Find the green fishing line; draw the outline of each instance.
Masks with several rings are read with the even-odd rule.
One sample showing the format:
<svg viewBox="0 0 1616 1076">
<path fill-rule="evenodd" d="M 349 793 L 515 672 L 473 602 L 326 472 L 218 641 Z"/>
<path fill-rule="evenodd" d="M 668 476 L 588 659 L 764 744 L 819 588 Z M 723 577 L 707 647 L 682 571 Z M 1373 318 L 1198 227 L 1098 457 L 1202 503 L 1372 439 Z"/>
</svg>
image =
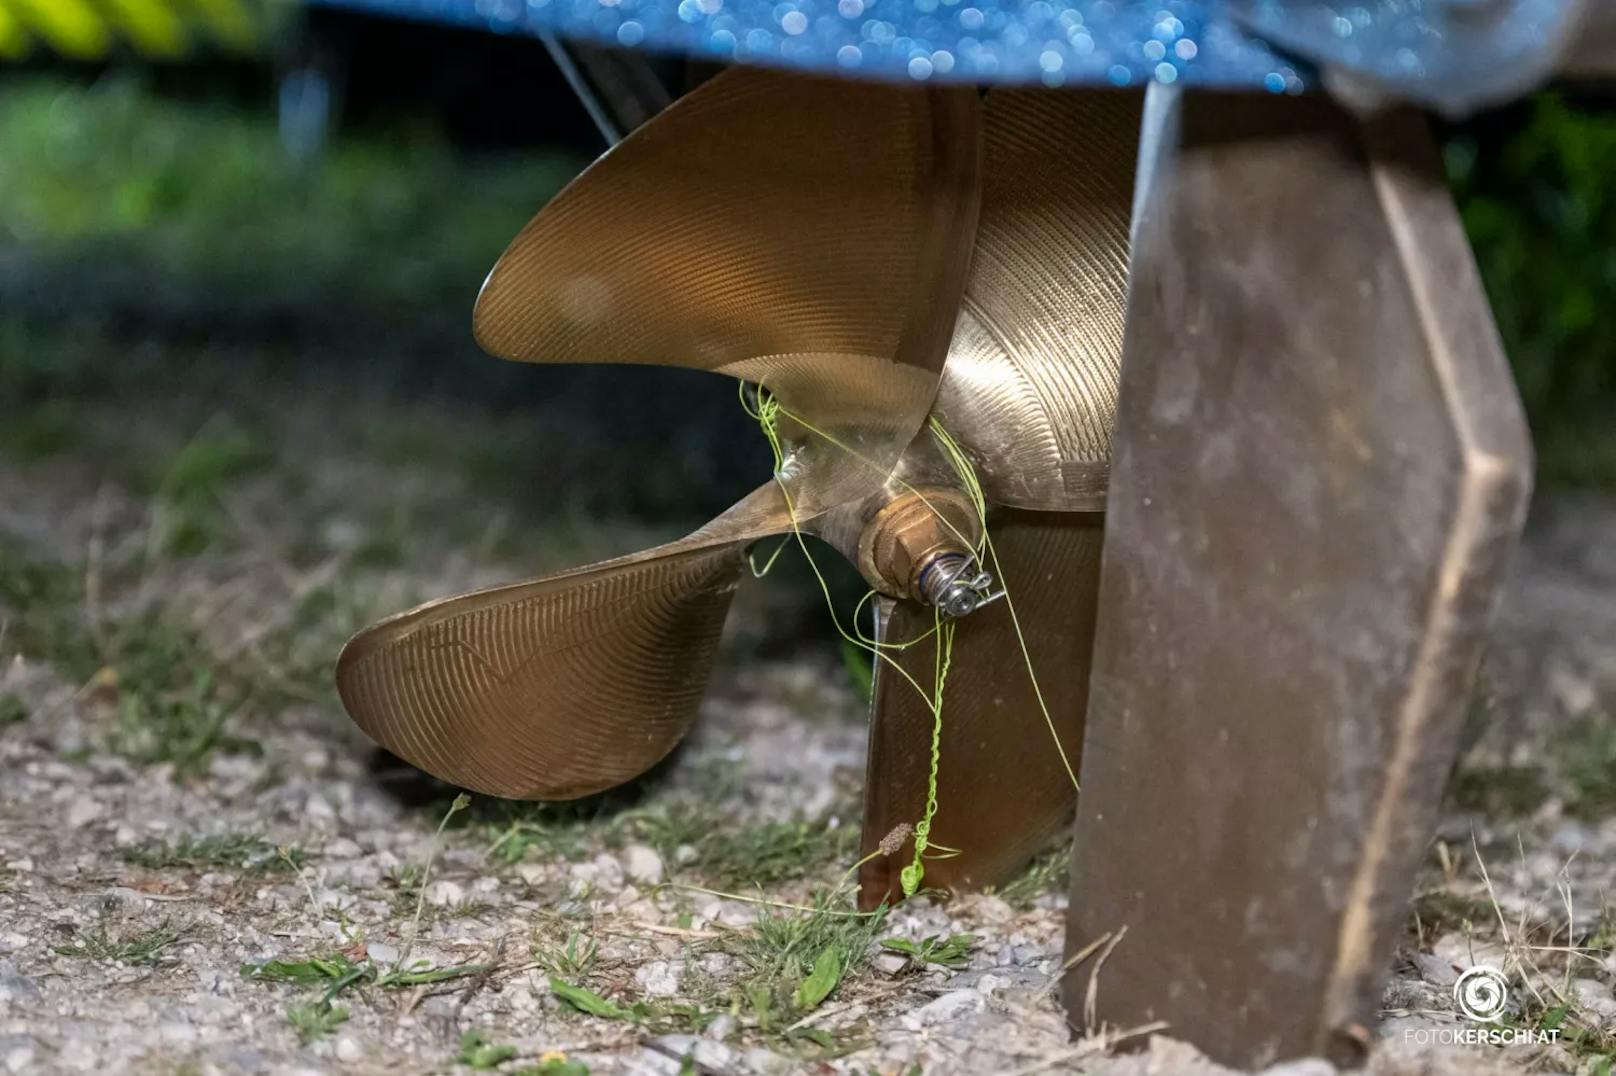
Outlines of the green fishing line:
<svg viewBox="0 0 1616 1076">
<path fill-rule="evenodd" d="M 834 626 L 843 639 L 884 662 L 908 682 L 931 712 L 933 721 L 929 761 L 927 798 L 921 818 L 914 828 L 914 859 L 900 871 L 900 884 L 906 897 L 915 895 L 924 877 L 924 858 L 945 858 L 959 851 L 930 841 L 930 828 L 938 807 L 943 697 L 952 657 L 955 623 L 934 608 L 934 627 L 914 639 L 891 643 L 864 635 L 859 623 L 864 605 L 877 594 L 871 588 L 853 609 L 853 633 L 843 627 L 826 580 L 808 549 L 784 475 L 785 454 L 778 428 L 782 416 L 884 474 L 886 470 L 841 441 L 789 411 L 762 384 L 757 385 L 754 400 L 748 400 L 744 381 L 740 387 L 741 406 L 759 425 L 771 449 L 775 479 L 784 500 L 792 532 L 774 551 L 760 570 L 747 551 L 754 576 L 760 577 L 770 570 L 787 543 L 794 537 L 816 578 Z M 963 534 L 920 491 L 902 479 L 888 476 L 931 508 L 945 528 L 981 558 L 984 552 L 991 560 L 994 577 L 998 579 L 1034 693 L 1061 760 L 1075 789 L 1077 780 L 1045 702 L 1019 620 L 986 525 L 987 506 L 984 492 L 970 459 L 934 415 L 927 421 L 936 443 L 956 473 L 980 523 L 980 538 L 974 541 Z M 887 651 L 905 649 L 936 635 L 933 688 L 929 693 Z"/>
<path fill-rule="evenodd" d="M 931 703 L 933 722 L 928 775 L 928 793 L 923 815 L 914 830 L 914 850 L 912 862 L 900 871 L 900 883 L 905 897 L 913 896 L 924 877 L 923 857 L 930 846 L 929 836 L 932 822 L 938 807 L 938 783 L 940 768 L 943 693 L 951 661 L 955 627 L 953 620 L 943 621 L 941 611 L 934 608 L 934 627 L 938 636 L 934 665 L 935 672 L 934 691 Z"/>
</svg>

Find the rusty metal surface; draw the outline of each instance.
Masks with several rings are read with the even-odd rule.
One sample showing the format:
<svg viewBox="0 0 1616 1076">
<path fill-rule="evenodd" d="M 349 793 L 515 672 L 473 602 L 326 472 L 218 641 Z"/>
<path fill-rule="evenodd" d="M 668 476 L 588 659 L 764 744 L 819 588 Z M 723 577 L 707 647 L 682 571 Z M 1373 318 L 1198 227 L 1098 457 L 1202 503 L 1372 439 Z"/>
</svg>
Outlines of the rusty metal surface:
<svg viewBox="0 0 1616 1076">
<path fill-rule="evenodd" d="M 1039 707 L 1018 646 L 1008 606 L 1001 600 L 957 621 L 952 666 L 945 684 L 938 784 L 938 811 L 931 830 L 932 843 L 960 850 L 959 856 L 926 860 L 924 885 L 942 889 L 977 889 L 1007 882 L 1070 817 L 1076 794 Z M 1060 743 L 1075 770 L 1079 763 L 1097 587 L 1103 519 L 1099 514 L 1007 511 L 994 515 L 990 530 Z M 871 854 L 898 824 L 918 821 L 926 804 L 933 720 L 929 706 L 910 683 L 877 661 L 869 747 L 861 856 Z M 897 875 L 913 856 L 912 838 L 896 854 L 870 860 L 860 870 L 860 906 L 867 909 L 902 897 Z M 887 602 L 880 636 L 890 643 L 924 637 L 934 626 L 933 610 L 915 601 Z M 898 654 L 897 661 L 925 688 L 933 683 L 936 634 Z"/>
<path fill-rule="evenodd" d="M 1145 189 L 1135 226 L 1129 316 L 1075 851 L 1068 951 L 1123 934 L 1097 976 L 1097 1012 L 1086 1014 L 1087 966 L 1068 975 L 1065 998 L 1076 1023 L 1162 1021 L 1221 1061 L 1253 1067 L 1304 1054 L 1354 1060 L 1375 1018 L 1378 990 L 1434 820 L 1503 566 L 1517 536 L 1529 489 L 1530 451 L 1519 405 L 1458 220 L 1419 118 L 1401 113 L 1360 125 L 1321 99 L 1215 98 L 1167 94 L 1147 108 Z"/>
</svg>

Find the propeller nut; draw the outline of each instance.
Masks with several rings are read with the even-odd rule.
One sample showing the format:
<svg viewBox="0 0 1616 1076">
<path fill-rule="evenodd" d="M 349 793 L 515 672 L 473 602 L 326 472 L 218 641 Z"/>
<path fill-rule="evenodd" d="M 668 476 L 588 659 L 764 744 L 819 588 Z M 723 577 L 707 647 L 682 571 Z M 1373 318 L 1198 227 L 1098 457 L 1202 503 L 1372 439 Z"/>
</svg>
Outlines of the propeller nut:
<svg viewBox="0 0 1616 1076">
<path fill-rule="evenodd" d="M 954 490 L 939 488 L 907 493 L 885 504 L 866 525 L 859 541 L 859 568 L 875 588 L 892 596 L 909 598 L 936 605 L 949 615 L 963 615 L 975 608 L 974 600 L 958 614 L 952 608 L 962 607 L 968 598 L 955 592 L 969 590 L 969 585 L 952 586 L 960 580 L 967 561 L 974 562 L 972 551 L 980 536 L 980 525 L 966 499 Z"/>
</svg>

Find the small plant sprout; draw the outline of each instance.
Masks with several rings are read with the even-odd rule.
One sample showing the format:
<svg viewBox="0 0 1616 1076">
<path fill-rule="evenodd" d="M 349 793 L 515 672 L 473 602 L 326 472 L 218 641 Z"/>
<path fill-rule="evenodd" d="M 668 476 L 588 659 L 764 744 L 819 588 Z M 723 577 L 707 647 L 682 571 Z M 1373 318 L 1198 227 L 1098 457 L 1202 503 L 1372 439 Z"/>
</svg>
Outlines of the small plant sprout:
<svg viewBox="0 0 1616 1076">
<path fill-rule="evenodd" d="M 54 951 L 62 955 L 133 966 L 144 966 L 156 963 L 159 954 L 179 939 L 184 934 L 184 928 L 165 921 L 156 927 L 119 938 L 110 935 L 104 924 L 100 924 L 92 931 L 81 931 L 71 944 L 56 947 Z"/>
<path fill-rule="evenodd" d="M 473 1029 L 467 1031 L 462 1035 L 460 1044 L 461 1048 L 457 1060 L 475 1070 L 494 1070 L 517 1054 L 516 1046 L 504 1044 L 495 1044 L 487 1040 L 481 1032 Z"/>
<path fill-rule="evenodd" d="M 956 968 L 967 963 L 976 939 L 972 934 L 952 934 L 945 939 L 936 935 L 929 936 L 918 942 L 898 937 L 883 939 L 880 944 L 886 950 L 906 955 L 914 967 L 933 965 Z"/>
<path fill-rule="evenodd" d="M 533 949 L 534 960 L 547 971 L 553 975 L 571 979 L 581 978 L 588 973 L 597 959 L 599 948 L 598 943 L 592 939 L 586 938 L 577 930 L 572 930 L 564 946 L 546 946 L 536 938 Z"/>
</svg>

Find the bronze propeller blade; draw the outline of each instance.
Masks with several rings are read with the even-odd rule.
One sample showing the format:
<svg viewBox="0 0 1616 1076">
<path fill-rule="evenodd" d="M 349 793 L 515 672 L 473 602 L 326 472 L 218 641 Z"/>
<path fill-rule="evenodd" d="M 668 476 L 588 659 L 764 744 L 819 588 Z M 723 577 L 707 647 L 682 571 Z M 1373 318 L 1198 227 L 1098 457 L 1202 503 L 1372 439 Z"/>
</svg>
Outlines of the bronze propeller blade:
<svg viewBox="0 0 1616 1076">
<path fill-rule="evenodd" d="M 976 248 L 935 411 L 942 422 L 967 448 L 990 501 L 1043 510 L 1103 511 L 1122 342 L 1130 215 L 1142 96 L 1133 92 L 1012 90 L 990 93 L 984 107 L 984 175 Z"/>
<path fill-rule="evenodd" d="M 725 615 L 742 570 L 741 549 L 751 540 L 791 528 L 779 488 L 771 482 L 686 539 L 604 563 L 433 602 L 382 621 L 353 637 L 338 659 L 337 680 L 344 705 L 357 724 L 373 739 L 410 763 L 466 788 L 511 798 L 564 800 L 600 791 L 628 780 L 660 761 L 687 732 L 705 688 Z"/>
<path fill-rule="evenodd" d="M 929 866 L 927 885 L 980 886 L 1003 881 L 1069 811 L 1075 794 L 1049 724 L 1075 769 L 1086 688 L 1099 529 L 1114 403 L 1139 98 L 1107 93 L 995 92 L 983 106 L 971 90 L 916 90 L 735 68 L 690 94 L 602 158 L 531 221 L 491 272 L 475 309 L 477 339 L 495 354 L 524 361 L 658 363 L 706 369 L 763 384 L 781 404 L 779 479 L 682 541 L 606 563 L 431 604 L 379 624 L 353 639 L 339 661 L 338 682 L 350 714 L 374 738 L 424 769 L 474 789 L 519 798 L 565 798 L 600 790 L 643 772 L 671 751 L 695 717 L 747 542 L 799 526 L 823 535 L 898 603 L 884 625 L 887 638 L 918 636 L 933 623 L 923 568 L 951 538 L 925 516 L 916 542 L 880 540 L 896 519 L 903 485 L 930 486 L 948 503 L 965 505 L 959 477 L 922 428 L 935 412 L 975 468 L 989 503 L 1011 505 L 994 518 L 995 543 L 1051 717 L 1044 720 L 1005 601 L 959 620 L 944 709 L 940 806 L 932 837 L 964 853 Z M 873 716 L 865 844 L 921 817 L 927 786 L 932 711 L 905 680 L 881 676 Z M 895 894 L 896 859 L 869 864 L 860 882 L 866 905 Z M 898 659 L 924 683 L 932 668 L 935 639 Z"/>
<path fill-rule="evenodd" d="M 764 383 L 794 414 L 854 450 L 850 454 L 783 418 L 783 480 L 791 491 L 791 507 L 773 482 L 685 540 L 603 564 L 429 604 L 363 631 L 346 646 L 336 672 L 345 706 L 363 730 L 408 761 L 469 788 L 511 797 L 564 799 L 610 787 L 647 769 L 672 750 L 695 716 L 747 542 L 812 522 L 829 507 L 858 500 L 878 490 L 932 406 L 974 234 L 978 159 L 975 94 L 847 84 L 740 68 L 709 81 L 602 158 L 533 219 L 489 275 L 474 314 L 478 340 L 497 355 L 529 361 L 655 363 L 692 366 Z"/>
<path fill-rule="evenodd" d="M 938 810 L 931 829 L 932 844 L 958 850 L 957 856 L 925 860 L 925 886 L 946 889 L 975 889 L 1004 883 L 1034 855 L 1040 844 L 1069 819 L 1076 796 L 1061 750 L 1075 773 L 1079 760 L 1095 615 L 1103 516 L 1091 513 L 1044 513 L 1006 509 L 989 521 L 995 549 L 1060 746 L 1045 720 L 1020 652 L 1010 608 L 1002 599 L 956 622 L 952 662 L 945 684 L 938 776 Z M 861 854 L 870 855 L 896 826 L 920 819 L 927 801 L 933 713 L 911 683 L 877 661 Z M 931 687 L 936 653 L 933 611 L 915 601 L 892 602 L 879 634 L 885 643 L 923 639 L 894 658 L 922 687 Z M 897 875 L 913 856 L 911 840 L 897 854 L 873 858 L 860 869 L 860 906 L 867 909 L 901 897 Z"/>
<path fill-rule="evenodd" d="M 979 187 L 979 104 L 970 89 L 933 90 L 817 79 L 761 69 L 736 67 L 683 98 L 598 161 L 547 205 L 514 241 L 489 276 L 476 305 L 475 332 L 482 346 L 501 357 L 547 363 L 651 363 L 708 369 L 765 385 L 794 413 L 856 448 L 874 467 L 847 460 L 821 470 L 811 492 L 826 503 L 855 499 L 878 487 L 932 407 L 970 257 Z"/>
</svg>

